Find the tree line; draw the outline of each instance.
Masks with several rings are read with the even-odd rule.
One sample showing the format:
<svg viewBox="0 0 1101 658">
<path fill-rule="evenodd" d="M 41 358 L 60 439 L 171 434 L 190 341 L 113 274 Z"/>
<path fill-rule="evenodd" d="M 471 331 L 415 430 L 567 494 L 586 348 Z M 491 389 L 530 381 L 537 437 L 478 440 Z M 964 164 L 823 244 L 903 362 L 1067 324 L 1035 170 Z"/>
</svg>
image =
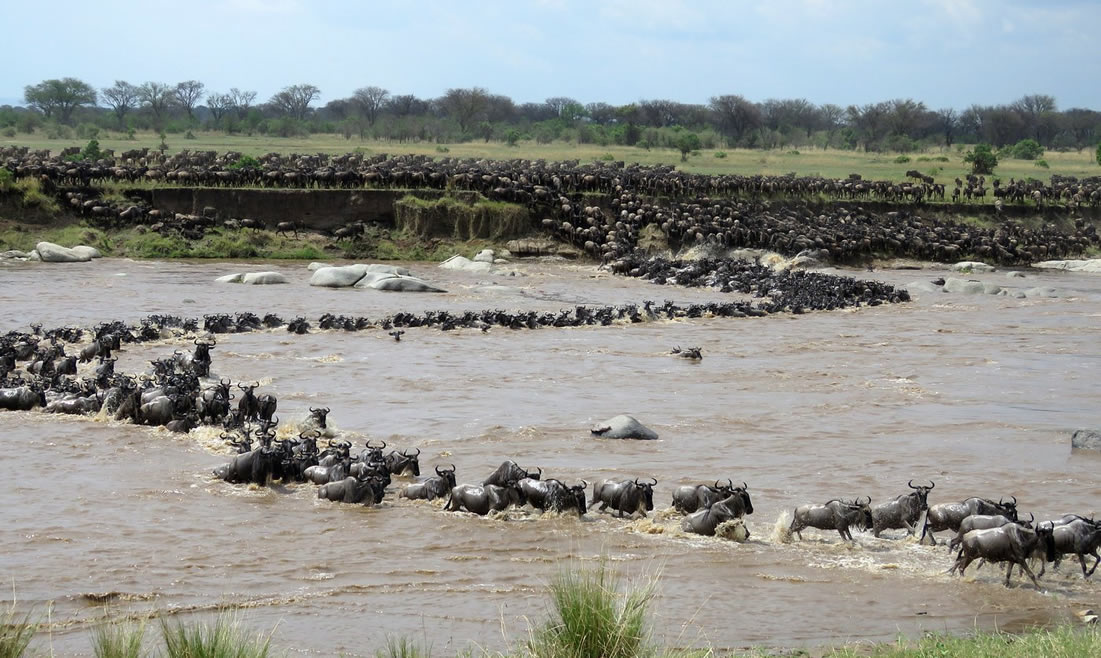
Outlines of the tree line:
<svg viewBox="0 0 1101 658">
<path fill-rule="evenodd" d="M 0 106 L 0 129 L 7 135 L 40 129 L 60 131 L 75 124 L 120 131 L 151 130 L 178 133 L 197 129 L 288 137 L 316 133 L 335 133 L 350 138 L 450 143 L 475 140 L 515 143 L 525 139 L 547 144 L 559 140 L 582 143 L 681 148 L 796 148 L 801 146 L 878 151 L 911 151 L 932 146 L 982 142 L 1001 147 L 1032 139 L 1044 148 L 1063 150 L 1089 148 L 1101 141 L 1101 112 L 1085 108 L 1059 109 L 1051 95 L 1028 94 L 1009 104 L 932 109 L 910 98 L 858 105 L 813 104 L 805 99 L 768 99 L 757 103 L 735 94 L 713 96 L 706 105 L 653 98 L 623 105 L 594 102 L 584 104 L 570 97 L 550 97 L 541 102 L 521 103 L 479 87 L 449 89 L 439 98 L 420 98 L 412 94 L 396 94 L 375 85 L 359 88 L 350 96 L 320 104 L 321 89 L 308 83 L 290 85 L 260 103 L 257 92 L 232 88 L 227 91 L 208 90 L 203 83 L 194 79 L 173 84 L 150 82 L 135 85 L 122 80 L 99 90 L 77 78 L 50 79 L 24 88 L 25 107 Z"/>
</svg>

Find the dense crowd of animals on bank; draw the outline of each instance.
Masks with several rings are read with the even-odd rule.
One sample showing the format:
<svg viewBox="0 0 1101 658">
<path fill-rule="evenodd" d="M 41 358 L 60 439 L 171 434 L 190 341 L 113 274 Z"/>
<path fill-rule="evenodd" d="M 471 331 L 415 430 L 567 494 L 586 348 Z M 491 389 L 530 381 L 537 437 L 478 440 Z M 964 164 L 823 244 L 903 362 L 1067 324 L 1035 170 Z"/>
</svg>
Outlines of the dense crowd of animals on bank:
<svg viewBox="0 0 1101 658">
<path fill-rule="evenodd" d="M 28 410 L 39 408 L 48 413 L 103 414 L 108 418 L 187 432 L 203 424 L 221 429 L 221 438 L 238 453 L 213 474 L 228 483 L 265 486 L 274 481 L 316 484 L 319 499 L 372 506 L 382 502 L 397 478 L 415 478 L 397 494 L 406 499 L 446 499 L 443 509 L 485 515 L 527 505 L 539 510 L 585 515 L 593 506 L 631 516 L 653 512 L 656 479 L 639 476 L 596 481 L 588 497 L 589 482 L 569 483 L 507 460 L 478 484 L 459 484 L 454 465 L 436 464 L 433 477 L 421 478 L 419 449 L 387 450 L 387 443 L 368 440 L 360 451 L 329 428 L 329 407 L 310 408 L 310 415 L 294 429 L 298 436 L 278 439 L 277 398 L 258 390 L 260 384 L 211 378 L 212 353 L 218 341 L 194 338 L 192 352 L 177 350 L 165 358 L 150 361 L 151 371 L 136 376 L 114 372 L 117 353 L 127 345 L 198 331 L 199 320 L 152 315 L 133 327 L 117 321 L 95 326 L 91 342 L 67 356 L 65 346 L 83 342 L 86 332 L 73 326 L 0 335 L 0 410 Z M 946 530 L 954 533 L 948 549 L 958 551 L 951 571 L 962 574 L 974 560 L 1007 564 L 1006 586 L 1015 566 L 1038 587 L 1047 563 L 1069 554 L 1076 556 L 1087 579 L 1100 563 L 1101 523 L 1075 513 L 1044 522 L 1019 518 L 1016 498 L 993 500 L 974 496 L 961 502 L 929 505 L 928 498 L 936 483 L 916 484 L 910 480 L 907 492 L 873 506 L 870 495 L 796 507 L 789 530 L 801 539 L 804 529 L 836 530 L 842 540 L 853 541 L 852 529 L 871 530 L 876 538 L 885 530 L 904 530 L 913 536 L 921 526 L 921 540 Z M 685 485 L 672 490 L 671 508 L 684 516 L 680 526 L 685 533 L 714 537 L 727 524 L 737 524 L 754 510 L 747 484 L 724 483 Z M 255 330 L 276 323 L 277 317 L 206 315 L 203 325 L 210 334 Z M 699 348 L 675 348 L 671 353 L 694 361 L 702 358 Z M 97 362 L 88 377 L 77 378 L 77 363 Z M 659 308 L 647 303 L 646 312 L 656 315 L 678 310 L 671 303 Z M 1041 559 L 1040 574 L 1034 573 L 1028 560 Z M 1087 568 L 1086 555 L 1096 558 L 1092 568 Z"/>
<path fill-rule="evenodd" d="M 635 251 L 645 226 L 656 225 L 673 250 L 697 246 L 768 249 L 789 257 L 812 250 L 829 262 L 850 264 L 876 257 L 905 257 L 952 262 L 969 257 L 1009 265 L 1076 256 L 1100 243 L 1095 226 L 1081 219 L 1073 220 L 1073 229 L 1062 230 L 1048 222 L 1034 229 L 1002 218 L 991 228 L 923 215 L 921 204 L 907 203 L 944 195 L 944 186 L 929 182 L 918 171 L 913 183 L 864 180 L 855 174 L 844 180 L 790 176 L 712 176 L 680 172 L 671 167 L 598 163 L 433 159 L 426 156 L 300 155 L 267 154 L 259 159 L 260 168 L 231 168 L 240 153 L 182 153 L 167 157 L 142 151 L 125 153 L 117 160 L 73 163 L 19 147 L 0 147 L 0 161 L 18 177 L 37 177 L 92 224 L 106 229 L 137 225 L 194 240 L 215 229 L 266 228 L 297 235 L 301 226 L 291 220 L 268 226 L 257 218 L 220 218 L 214 207 L 197 214 L 166 213 L 143 202 L 105 201 L 89 186 L 107 181 L 161 180 L 180 185 L 264 185 L 274 187 L 378 187 L 463 190 L 526 206 L 556 238 L 576 246 L 591 257 L 609 262 Z M 998 210 L 1008 203 L 1059 203 L 1072 207 L 1101 205 L 1101 176 L 1087 179 L 1053 176 L 1049 186 L 1037 181 L 990 181 Z M 986 178 L 970 176 L 965 181 L 957 179 L 952 198 L 981 199 L 988 195 Z M 850 204 L 808 204 L 823 197 L 848 202 L 885 202 L 899 205 L 890 212 L 877 212 Z M 330 237 L 341 241 L 364 233 L 362 220 L 334 230 Z"/>
</svg>

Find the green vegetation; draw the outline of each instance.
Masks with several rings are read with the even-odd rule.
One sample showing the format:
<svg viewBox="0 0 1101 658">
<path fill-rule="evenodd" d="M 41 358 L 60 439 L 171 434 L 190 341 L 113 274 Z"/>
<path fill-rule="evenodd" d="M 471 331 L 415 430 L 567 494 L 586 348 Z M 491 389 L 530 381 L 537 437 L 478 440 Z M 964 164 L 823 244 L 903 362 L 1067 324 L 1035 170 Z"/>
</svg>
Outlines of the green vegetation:
<svg viewBox="0 0 1101 658">
<path fill-rule="evenodd" d="M 1099 143 L 1096 150 L 1095 156 L 1096 162 L 1097 160 L 1098 165 L 1101 165 L 1101 143 Z"/>
<path fill-rule="evenodd" d="M 526 653 L 533 658 L 629 658 L 656 654 L 655 648 L 649 646 L 650 634 L 646 619 L 647 608 L 655 593 L 655 581 L 628 588 L 621 594 L 619 578 L 604 562 L 593 568 L 568 568 L 559 573 L 550 584 L 550 593 L 553 603 L 551 619 L 531 631 Z"/>
<path fill-rule="evenodd" d="M 484 239 L 489 240 L 501 240 L 525 235 L 530 229 L 530 216 L 527 208 L 518 204 L 488 201 L 483 198 L 472 198 L 468 201 L 454 196 L 446 196 L 433 200 L 427 200 L 408 194 L 394 204 L 395 222 L 398 233 L 423 238 L 448 238 L 458 240 Z"/>
<path fill-rule="evenodd" d="M 694 151 L 698 151 L 702 146 L 699 136 L 695 133 L 684 133 L 677 139 L 676 146 L 681 154 L 681 161 L 685 163 L 688 159 L 688 154 Z"/>
<path fill-rule="evenodd" d="M 24 655 L 27 647 L 33 638 L 36 630 L 36 624 L 32 621 L 30 613 L 20 616 L 16 614 L 14 602 L 12 603 L 4 613 L 0 614 L 0 658 L 18 658 Z"/>
<path fill-rule="evenodd" d="M 93 631 L 93 651 L 96 658 L 140 658 L 142 654 L 142 645 L 145 635 L 145 624 L 132 625 L 118 622 L 97 626 Z"/>
<path fill-rule="evenodd" d="M 1044 148 L 1035 140 L 1031 139 L 1022 139 L 1013 146 L 1006 149 L 1008 155 L 1013 158 L 1025 160 L 1035 160 L 1043 156 L 1044 152 Z"/>
<path fill-rule="evenodd" d="M 897 164 L 902 164 L 909 163 L 911 160 L 910 156 L 906 155 L 899 155 L 893 160 Z"/>
<path fill-rule="evenodd" d="M 972 174 L 993 174 L 993 170 L 998 164 L 998 159 L 989 144 L 977 144 L 974 149 L 967 152 L 964 157 L 964 162 L 972 165 Z"/>
<path fill-rule="evenodd" d="M 1095 626 L 1086 629 L 1063 626 L 1052 630 L 1037 630 L 1019 634 L 995 632 L 989 633 L 978 633 L 968 636 L 953 636 L 942 634 L 930 634 L 915 642 L 910 642 L 900 639 L 897 643 L 837 649 L 827 654 L 831 658 L 1033 658 L 1041 656 L 1045 658 L 1075 658 L 1101 655 L 1101 634 Z"/>
<path fill-rule="evenodd" d="M 164 653 L 167 658 L 265 658 L 270 652 L 271 634 L 266 637 L 262 634 L 252 637 L 241 625 L 238 619 L 223 612 L 213 623 L 195 623 L 188 625 L 178 622 L 174 623 L 162 620 L 161 629 L 164 642 Z"/>
<path fill-rule="evenodd" d="M 231 170 L 239 170 L 245 168 L 259 168 L 262 166 L 259 160 L 252 156 L 248 155 L 243 155 L 227 167 Z"/>
</svg>

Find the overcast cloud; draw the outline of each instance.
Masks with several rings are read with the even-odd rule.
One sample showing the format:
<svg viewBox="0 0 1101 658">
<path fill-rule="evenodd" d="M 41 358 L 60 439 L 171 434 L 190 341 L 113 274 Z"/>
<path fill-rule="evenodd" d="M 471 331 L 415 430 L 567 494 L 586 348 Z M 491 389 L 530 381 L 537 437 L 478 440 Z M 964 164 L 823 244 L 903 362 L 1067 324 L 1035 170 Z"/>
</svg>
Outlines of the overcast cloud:
<svg viewBox="0 0 1101 658">
<path fill-rule="evenodd" d="M 357 87 L 372 85 L 425 98 L 440 96 L 447 88 L 480 86 L 521 103 L 566 95 L 583 103 L 600 101 L 616 104 L 660 98 L 703 104 L 713 95 L 740 94 L 755 102 L 770 98 L 806 98 L 814 103 L 861 104 L 897 98 L 922 100 L 931 108 L 1008 103 L 1030 92 L 1054 95 L 1060 109 L 1083 106 L 1101 110 L 1101 61 L 1096 40 L 1101 27 L 1101 2 L 1082 0 L 912 0 L 905 2 L 866 0 L 595 0 L 355 1 L 333 0 L 194 0 L 187 2 L 112 0 L 56 0 L 50 3 L 7 2 L 4 9 L 7 62 L 0 74 L 0 102 L 22 103 L 23 86 L 49 78 L 74 76 L 102 89 L 119 79 L 131 82 L 201 80 L 210 93 L 237 88 L 257 91 L 261 100 L 292 83 L 313 83 L 322 90 L 320 104 L 350 95 Z"/>
</svg>

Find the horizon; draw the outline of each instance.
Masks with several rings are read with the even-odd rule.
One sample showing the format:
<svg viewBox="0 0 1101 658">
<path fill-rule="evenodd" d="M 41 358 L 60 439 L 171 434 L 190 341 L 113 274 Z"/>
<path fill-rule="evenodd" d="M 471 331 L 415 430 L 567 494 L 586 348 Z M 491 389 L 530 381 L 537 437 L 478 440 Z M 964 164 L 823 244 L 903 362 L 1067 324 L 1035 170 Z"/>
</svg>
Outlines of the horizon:
<svg viewBox="0 0 1101 658">
<path fill-rule="evenodd" d="M 883 6 L 869 0 L 787 0 L 765 3 L 688 2 L 681 0 L 609 0 L 590 7 L 574 0 L 539 0 L 521 5 L 494 0 L 472 7 L 425 0 L 416 13 L 400 2 L 308 4 L 302 0 L 199 0 L 180 12 L 174 6 L 107 0 L 93 5 L 63 1 L 64 24 L 49 24 L 52 16 L 22 4 L 9 9 L 11 24 L 24 26 L 8 36 L 11 52 L 36 52 L 19 65 L 19 79 L 7 73 L 0 82 L 0 104 L 25 105 L 22 89 L 46 79 L 76 77 L 101 90 L 122 79 L 134 84 L 199 80 L 210 95 L 233 87 L 256 91 L 260 103 L 287 86 L 306 82 L 322 89 L 314 108 L 350 96 L 357 87 L 374 86 L 424 99 L 439 98 L 450 88 L 480 87 L 520 103 L 539 103 L 556 96 L 615 105 L 658 99 L 705 106 L 712 95 L 737 94 L 751 101 L 804 98 L 814 104 L 859 105 L 910 98 L 932 109 L 1008 104 L 1030 93 L 1054 96 L 1058 109 L 1101 107 L 1101 88 L 1096 79 L 1082 81 L 1083 60 L 1092 50 L 1090 30 L 1101 24 L 1101 3 L 1061 0 L 1038 6 L 1023 0 L 923 0 L 916 6 Z M 42 34 L 50 35 L 49 48 L 42 47 Z"/>
</svg>

